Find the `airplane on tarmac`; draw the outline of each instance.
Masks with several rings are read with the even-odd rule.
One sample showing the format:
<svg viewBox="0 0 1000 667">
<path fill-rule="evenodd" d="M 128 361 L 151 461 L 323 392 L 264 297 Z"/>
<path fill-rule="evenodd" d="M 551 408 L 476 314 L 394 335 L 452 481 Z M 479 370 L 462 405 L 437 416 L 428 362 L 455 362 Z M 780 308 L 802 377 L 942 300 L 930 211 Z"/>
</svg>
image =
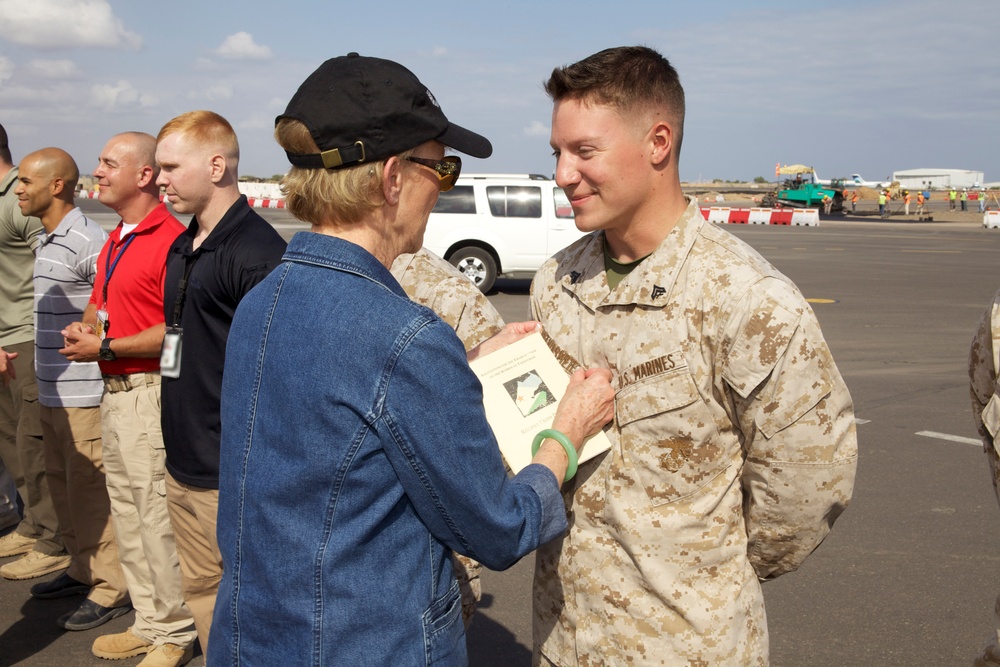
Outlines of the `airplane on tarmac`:
<svg viewBox="0 0 1000 667">
<path fill-rule="evenodd" d="M 868 181 L 864 179 L 858 174 L 852 174 L 850 179 L 846 184 L 852 184 L 856 186 L 866 187 L 876 189 L 891 187 L 891 181 Z"/>
<path fill-rule="evenodd" d="M 887 181 L 867 181 L 858 174 L 852 174 L 850 178 L 844 179 L 832 179 L 826 180 L 820 179 L 814 169 L 813 174 L 814 182 L 822 186 L 831 187 L 835 184 L 842 187 L 864 187 L 878 189 L 890 187 L 891 183 Z"/>
</svg>

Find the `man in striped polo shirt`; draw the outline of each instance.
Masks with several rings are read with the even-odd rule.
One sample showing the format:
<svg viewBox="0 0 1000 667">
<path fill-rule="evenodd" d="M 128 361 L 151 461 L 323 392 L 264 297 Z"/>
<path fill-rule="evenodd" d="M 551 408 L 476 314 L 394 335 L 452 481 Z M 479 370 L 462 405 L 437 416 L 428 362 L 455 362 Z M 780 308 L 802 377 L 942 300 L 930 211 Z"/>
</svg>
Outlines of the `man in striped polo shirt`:
<svg viewBox="0 0 1000 667">
<path fill-rule="evenodd" d="M 110 504 L 103 467 L 100 406 L 104 386 L 97 362 L 73 363 L 58 352 L 65 343 L 60 331 L 81 318 L 93 290 L 97 258 L 107 236 L 97 223 L 86 218 L 74 202 L 74 191 L 80 173 L 72 156 L 59 148 L 46 148 L 31 154 L 22 161 L 16 190 L 22 214 L 40 217 L 44 230 L 39 246 L 33 275 L 36 337 L 36 367 L 47 476 L 65 546 L 70 556 L 69 570 L 53 580 L 33 586 L 30 594 L 43 600 L 88 592 L 87 597 L 77 608 L 56 620 L 59 626 L 70 631 L 94 628 L 132 609 L 111 525 Z"/>
</svg>

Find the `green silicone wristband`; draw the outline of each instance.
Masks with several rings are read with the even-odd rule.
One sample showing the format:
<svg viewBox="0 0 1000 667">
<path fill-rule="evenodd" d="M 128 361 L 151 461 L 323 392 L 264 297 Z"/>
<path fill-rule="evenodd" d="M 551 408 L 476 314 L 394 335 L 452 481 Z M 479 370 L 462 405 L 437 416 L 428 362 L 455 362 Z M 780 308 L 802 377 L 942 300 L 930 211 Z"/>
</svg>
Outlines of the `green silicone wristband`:
<svg viewBox="0 0 1000 667">
<path fill-rule="evenodd" d="M 532 443 L 532 456 L 536 455 L 538 450 L 545 439 L 553 439 L 563 446 L 569 461 L 564 482 L 571 480 L 576 474 L 578 467 L 578 454 L 575 447 L 566 435 L 559 431 L 554 429 L 546 429 L 539 432 L 535 437 Z"/>
</svg>

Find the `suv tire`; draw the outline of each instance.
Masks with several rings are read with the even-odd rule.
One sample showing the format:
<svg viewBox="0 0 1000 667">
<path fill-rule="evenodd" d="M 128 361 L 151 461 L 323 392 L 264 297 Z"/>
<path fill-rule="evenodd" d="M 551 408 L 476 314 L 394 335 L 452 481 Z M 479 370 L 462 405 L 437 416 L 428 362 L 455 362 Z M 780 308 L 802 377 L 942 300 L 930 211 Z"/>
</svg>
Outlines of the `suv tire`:
<svg viewBox="0 0 1000 667">
<path fill-rule="evenodd" d="M 495 259 L 489 252 L 479 247 L 468 246 L 456 250 L 449 258 L 450 263 L 467 277 L 485 294 L 492 288 L 497 276 L 497 268 Z"/>
</svg>

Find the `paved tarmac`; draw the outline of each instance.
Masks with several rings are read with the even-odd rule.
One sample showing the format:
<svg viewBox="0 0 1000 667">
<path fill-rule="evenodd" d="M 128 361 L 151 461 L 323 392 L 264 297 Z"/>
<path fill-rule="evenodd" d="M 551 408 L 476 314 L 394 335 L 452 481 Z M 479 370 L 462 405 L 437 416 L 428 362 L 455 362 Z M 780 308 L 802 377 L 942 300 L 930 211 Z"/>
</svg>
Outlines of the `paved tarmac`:
<svg viewBox="0 0 1000 667">
<path fill-rule="evenodd" d="M 727 225 L 728 230 L 749 243 L 797 283 L 815 310 L 855 402 L 861 456 L 854 500 L 827 540 L 799 571 L 764 585 L 771 637 L 772 665 L 776 667 L 864 665 L 968 665 L 992 630 L 994 599 L 1000 591 L 1000 511 L 991 486 L 987 462 L 973 428 L 967 385 L 967 353 L 978 320 L 1000 282 L 1000 230 L 983 229 L 981 215 L 971 213 L 950 223 L 858 222 L 836 216 L 817 227 Z M 52 621 L 80 600 L 35 601 L 27 593 L 32 582 L 0 581 L 0 665 L 108 665 L 88 653 L 91 641 L 104 631 L 125 629 L 130 615 L 95 630 L 78 633 L 59 632 Z M 506 572 L 484 574 L 484 606 L 469 631 L 470 665 L 530 665 L 530 582 L 533 560 L 530 556 Z M 500 281 L 490 298 L 507 320 L 522 319 L 527 312 L 527 281 Z M 283 211 L 264 212 L 285 236 L 301 228 Z M 100 204 L 85 202 L 85 212 L 101 212 Z M 116 664 L 136 665 L 138 658 Z"/>
</svg>

